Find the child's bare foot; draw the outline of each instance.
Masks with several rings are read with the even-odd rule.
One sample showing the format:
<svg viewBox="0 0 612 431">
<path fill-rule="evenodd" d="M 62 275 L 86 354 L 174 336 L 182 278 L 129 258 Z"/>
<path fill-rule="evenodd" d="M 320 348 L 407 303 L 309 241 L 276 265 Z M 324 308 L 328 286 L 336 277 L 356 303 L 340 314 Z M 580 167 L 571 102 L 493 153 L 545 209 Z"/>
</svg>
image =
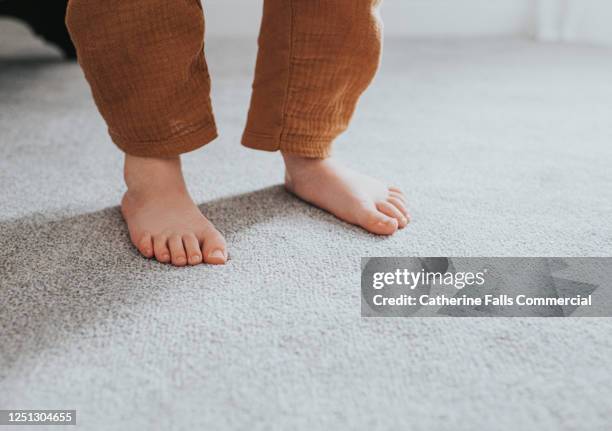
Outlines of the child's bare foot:
<svg viewBox="0 0 612 431">
<path fill-rule="evenodd" d="M 406 200 L 403 194 L 398 188 L 390 187 L 375 179 L 355 172 L 338 164 L 333 159 L 314 159 L 283 153 L 286 167 L 285 184 L 288 190 L 304 200 L 331 213 L 342 220 L 359 226 L 372 233 L 383 235 L 390 235 L 409 224 L 410 216 L 406 208 Z"/>
<path fill-rule="evenodd" d="M 204 262 L 211 264 L 224 264 L 227 259 L 226 243 L 223 237 L 202 214 L 189 195 L 183 177 L 179 158 L 145 158 L 126 155 L 125 164 L 125 179 L 128 189 L 123 198 L 121 208 L 129 230 L 131 241 L 146 258 L 155 257 L 159 262 L 182 266 L 187 264 L 194 265 Z"/>
</svg>

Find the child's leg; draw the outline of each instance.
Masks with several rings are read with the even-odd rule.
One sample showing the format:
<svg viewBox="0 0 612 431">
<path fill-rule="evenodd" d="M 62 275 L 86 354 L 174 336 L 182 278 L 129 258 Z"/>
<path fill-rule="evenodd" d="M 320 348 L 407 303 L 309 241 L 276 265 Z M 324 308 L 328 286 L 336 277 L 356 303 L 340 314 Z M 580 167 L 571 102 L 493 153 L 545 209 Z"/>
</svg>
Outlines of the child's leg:
<svg viewBox="0 0 612 431">
<path fill-rule="evenodd" d="M 226 262 L 227 254 L 223 237 L 201 213 L 190 197 L 182 177 L 179 155 L 205 145 L 217 136 L 209 97 L 210 82 L 203 51 L 204 21 L 199 0 L 107 0 L 103 1 L 70 0 L 66 21 L 77 50 L 79 61 L 89 82 L 97 105 L 107 124 L 111 138 L 126 154 L 125 177 L 128 190 L 122 201 L 122 209 L 133 242 L 143 255 L 177 265 Z"/>
<path fill-rule="evenodd" d="M 286 166 L 286 184 L 289 190 L 305 200 L 331 212 L 340 218 L 377 234 L 391 234 L 408 223 L 409 217 L 402 192 L 376 180 L 342 167 L 329 158 L 332 141 L 347 128 L 358 100 L 375 75 L 379 62 L 381 43 L 381 34 L 376 8 L 380 0 L 265 0 L 264 15 L 259 42 L 260 47 L 248 120 L 243 139 L 243 145 L 257 149 L 282 152 Z"/>
</svg>

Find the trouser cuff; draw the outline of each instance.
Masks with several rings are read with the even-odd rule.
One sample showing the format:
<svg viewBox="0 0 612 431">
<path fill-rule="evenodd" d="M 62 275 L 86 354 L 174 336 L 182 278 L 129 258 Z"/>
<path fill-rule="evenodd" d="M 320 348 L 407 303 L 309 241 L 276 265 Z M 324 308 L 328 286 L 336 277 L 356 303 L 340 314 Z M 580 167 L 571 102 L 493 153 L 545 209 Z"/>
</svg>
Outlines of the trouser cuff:
<svg viewBox="0 0 612 431">
<path fill-rule="evenodd" d="M 289 135 L 282 138 L 258 134 L 247 131 L 242 136 L 242 145 L 249 148 L 266 151 L 280 151 L 287 153 L 309 158 L 326 158 L 331 155 L 332 139 L 323 139 L 306 136 L 293 136 Z"/>
<path fill-rule="evenodd" d="M 174 157 L 197 149 L 211 142 L 218 136 L 216 126 L 213 122 L 189 132 L 164 140 L 136 142 L 123 139 L 109 131 L 113 142 L 123 151 L 127 154 L 140 157 Z"/>
</svg>

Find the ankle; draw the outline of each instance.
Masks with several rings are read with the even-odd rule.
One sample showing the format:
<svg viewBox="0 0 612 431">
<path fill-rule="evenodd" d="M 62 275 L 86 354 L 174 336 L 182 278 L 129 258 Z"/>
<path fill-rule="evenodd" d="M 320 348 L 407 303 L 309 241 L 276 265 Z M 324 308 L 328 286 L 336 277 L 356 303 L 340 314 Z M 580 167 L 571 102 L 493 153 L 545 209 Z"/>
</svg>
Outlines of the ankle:
<svg viewBox="0 0 612 431">
<path fill-rule="evenodd" d="M 134 193 L 146 192 L 151 190 L 186 189 L 182 171 L 180 157 L 164 158 L 142 157 L 131 156 L 126 154 L 124 166 L 124 179 L 129 192 Z"/>
<path fill-rule="evenodd" d="M 328 163 L 330 159 L 324 158 L 312 158 L 298 155 L 290 153 L 281 152 L 285 165 L 287 171 L 294 173 L 298 173 L 304 170 L 309 170 L 317 167 L 322 166 Z"/>
</svg>

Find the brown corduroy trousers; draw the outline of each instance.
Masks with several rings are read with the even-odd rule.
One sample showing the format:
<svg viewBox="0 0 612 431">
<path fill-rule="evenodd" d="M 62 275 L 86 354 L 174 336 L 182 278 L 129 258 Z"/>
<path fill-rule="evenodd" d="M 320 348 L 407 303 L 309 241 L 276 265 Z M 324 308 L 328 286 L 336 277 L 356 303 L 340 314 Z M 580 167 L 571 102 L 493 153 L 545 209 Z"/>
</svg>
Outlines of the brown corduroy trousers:
<svg viewBox="0 0 612 431">
<path fill-rule="evenodd" d="M 148 157 L 170 157 L 199 148 L 213 140 L 217 135 L 210 99 L 210 79 L 204 55 L 204 18 L 200 0 L 69 0 L 66 22 L 77 50 L 79 62 L 91 87 L 96 104 L 107 123 L 111 139 L 127 154 Z M 381 35 L 377 9 L 380 0 L 264 0 L 264 10 L 251 104 L 242 143 L 247 147 L 271 151 L 279 150 L 308 157 L 327 157 L 334 139 L 347 128 L 359 97 L 372 80 L 378 67 L 381 48 Z"/>
</svg>

